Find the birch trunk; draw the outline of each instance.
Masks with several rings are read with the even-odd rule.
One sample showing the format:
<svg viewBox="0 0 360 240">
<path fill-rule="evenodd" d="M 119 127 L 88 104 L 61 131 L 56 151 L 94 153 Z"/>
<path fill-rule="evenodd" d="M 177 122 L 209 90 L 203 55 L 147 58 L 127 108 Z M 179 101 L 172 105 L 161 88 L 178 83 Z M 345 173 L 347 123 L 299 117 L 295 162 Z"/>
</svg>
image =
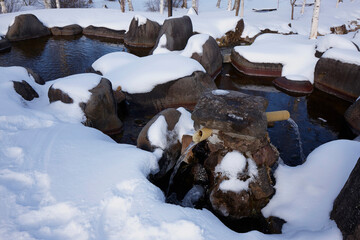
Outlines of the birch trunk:
<svg viewBox="0 0 360 240">
<path fill-rule="evenodd" d="M 301 10 L 301 14 L 304 14 L 305 7 L 306 3 L 306 0 L 303 0 L 302 9 Z"/>
<path fill-rule="evenodd" d="M 163 14 L 164 10 L 164 0 L 160 0 L 160 7 L 159 5 L 160 9 L 160 14 Z"/>
<path fill-rule="evenodd" d="M 228 5 L 227 10 L 230 11 L 231 11 L 232 4 L 232 0 L 228 0 Z"/>
<path fill-rule="evenodd" d="M 60 4 L 60 0 L 56 0 L 56 8 L 59 8 L 57 9 L 61 8 Z"/>
<path fill-rule="evenodd" d="M 1 13 L 7 13 L 7 8 L 4 0 L 0 0 L 0 3 Z"/>
<path fill-rule="evenodd" d="M 132 3 L 132 0 L 127 0 L 128 4 L 129 11 L 134 11 Z"/>
<path fill-rule="evenodd" d="M 51 8 L 51 4 L 50 0 L 44 0 L 44 5 L 46 9 L 50 9 Z"/>
<path fill-rule="evenodd" d="M 318 23 L 319 19 L 320 5 L 320 0 L 315 0 L 314 10 L 313 11 L 312 22 L 311 26 L 310 39 L 316 39 L 317 37 Z"/>
<path fill-rule="evenodd" d="M 188 9 L 187 8 L 187 0 L 183 0 L 183 3 L 182 8 Z"/>
<path fill-rule="evenodd" d="M 241 6 L 240 17 L 243 18 L 244 16 L 244 0 L 241 0 Z"/>
<path fill-rule="evenodd" d="M 197 0 L 192 0 L 192 7 L 198 14 L 197 1 Z"/>
<path fill-rule="evenodd" d="M 220 7 L 221 0 L 218 0 L 216 6 L 217 8 L 221 8 Z"/>
<path fill-rule="evenodd" d="M 236 0 L 234 0 L 234 5 L 232 10 L 236 10 L 238 7 L 240 1 Z"/>
<path fill-rule="evenodd" d="M 125 10 L 125 0 L 118 0 L 120 4 L 121 13 L 122 11 L 124 14 Z"/>
</svg>

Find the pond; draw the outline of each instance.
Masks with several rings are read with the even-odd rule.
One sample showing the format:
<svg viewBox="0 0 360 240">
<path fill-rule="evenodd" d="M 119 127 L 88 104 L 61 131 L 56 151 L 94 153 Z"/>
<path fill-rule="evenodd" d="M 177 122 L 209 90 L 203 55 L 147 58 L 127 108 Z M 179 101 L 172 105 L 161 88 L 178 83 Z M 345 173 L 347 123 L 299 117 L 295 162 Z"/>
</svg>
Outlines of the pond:
<svg viewBox="0 0 360 240">
<path fill-rule="evenodd" d="M 288 121 L 277 122 L 273 126 L 268 128 L 269 135 L 272 143 L 277 147 L 284 162 L 291 166 L 295 166 L 303 162 L 301 151 L 305 157 L 314 149 L 324 143 L 340 138 L 351 139 L 355 137 L 348 127 L 343 116 L 350 103 L 331 96 L 316 90 L 310 96 L 290 96 L 277 90 L 271 83 L 272 78 L 250 77 L 238 72 L 229 64 L 224 64 L 222 73 L 216 80 L 217 86 L 222 89 L 235 90 L 253 95 L 263 96 L 270 102 L 267 111 L 288 110 L 293 120 L 297 123 L 299 131 Z M 11 51 L 4 53 L 0 53 L 0 66 L 21 66 L 30 68 L 40 75 L 46 81 L 70 75 L 89 71 L 92 63 L 100 57 L 108 53 L 118 51 L 128 51 L 121 41 L 112 41 L 95 38 L 89 38 L 81 35 L 73 37 L 49 37 L 13 43 Z M 137 135 L 145 124 L 157 113 L 151 112 L 145 112 L 128 105 L 126 114 L 119 117 L 124 121 L 124 135 L 118 141 L 124 143 L 136 144 Z"/>
</svg>

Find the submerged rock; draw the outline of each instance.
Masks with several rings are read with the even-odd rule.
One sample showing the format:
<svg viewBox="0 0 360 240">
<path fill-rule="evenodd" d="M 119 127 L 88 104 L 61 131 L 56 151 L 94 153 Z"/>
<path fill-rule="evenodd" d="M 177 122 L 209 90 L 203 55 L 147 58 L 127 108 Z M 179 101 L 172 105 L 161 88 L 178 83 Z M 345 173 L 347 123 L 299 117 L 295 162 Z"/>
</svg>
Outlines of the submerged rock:
<svg viewBox="0 0 360 240">
<path fill-rule="evenodd" d="M 128 46 L 133 47 L 146 48 L 150 48 L 154 47 L 155 44 L 159 34 L 161 27 L 157 22 L 146 19 L 145 23 L 141 22 L 140 18 L 135 16 L 132 20 L 130 24 L 129 29 L 126 33 L 124 39 L 124 43 Z"/>
<path fill-rule="evenodd" d="M 83 28 L 77 24 L 73 24 L 71 25 L 70 25 L 62 27 L 53 27 L 50 29 L 52 34 L 55 36 L 70 36 L 74 35 L 81 34 L 83 30 Z"/>
<path fill-rule="evenodd" d="M 344 240 L 353 240 L 360 239 L 360 190 L 359 192 L 360 184 L 360 158 L 355 167 L 351 173 L 347 181 L 339 194 L 335 200 L 334 203 L 330 218 L 334 220 L 342 233 Z"/>
<path fill-rule="evenodd" d="M 20 82 L 17 81 L 13 81 L 13 86 L 16 92 L 26 100 L 29 101 L 33 100 L 35 98 L 39 98 L 39 96 L 37 92 L 24 80 Z"/>
<path fill-rule="evenodd" d="M 184 16 L 180 18 L 174 18 L 166 19 L 163 24 L 160 31 L 154 48 L 152 52 L 158 47 L 165 48 L 170 51 L 179 50 L 183 50 L 185 47 L 189 38 L 193 35 L 193 28 L 191 20 L 188 16 Z"/>
<path fill-rule="evenodd" d="M 6 38 L 11 41 L 17 41 L 35 38 L 46 36 L 50 35 L 50 30 L 46 27 L 43 24 L 35 15 L 31 14 L 21 14 L 23 15 L 16 16 L 13 25 L 10 26 L 6 35 Z"/>
<path fill-rule="evenodd" d="M 354 133 L 360 135 L 360 100 L 358 100 L 350 106 L 346 111 L 344 115 L 344 116 L 346 120 L 350 126 Z"/>
<path fill-rule="evenodd" d="M 105 38 L 109 38 L 114 39 L 123 40 L 125 35 L 125 30 L 115 30 L 103 27 L 96 27 L 91 25 L 83 29 L 83 34 L 89 36 L 101 37 Z"/>
</svg>

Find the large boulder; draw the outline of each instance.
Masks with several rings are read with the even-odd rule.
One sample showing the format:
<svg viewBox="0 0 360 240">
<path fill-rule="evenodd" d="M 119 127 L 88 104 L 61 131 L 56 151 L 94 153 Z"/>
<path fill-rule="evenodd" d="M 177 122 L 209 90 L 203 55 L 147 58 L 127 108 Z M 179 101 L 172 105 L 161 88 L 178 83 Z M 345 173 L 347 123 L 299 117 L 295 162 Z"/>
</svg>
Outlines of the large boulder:
<svg viewBox="0 0 360 240">
<path fill-rule="evenodd" d="M 165 48 L 170 51 L 179 50 L 183 50 L 185 47 L 189 38 L 193 35 L 193 28 L 191 20 L 188 16 L 184 16 L 180 18 L 173 18 L 165 20 L 162 26 L 160 31 L 154 48 L 152 52 L 159 47 L 160 48 Z"/>
<path fill-rule="evenodd" d="M 70 36 L 74 35 L 81 34 L 83 30 L 82 27 L 77 24 L 73 24 L 71 25 L 70 25 L 62 27 L 53 27 L 50 29 L 52 34 L 55 36 Z"/>
<path fill-rule="evenodd" d="M 11 48 L 11 43 L 7 39 L 0 36 L 0 53 L 3 52 L 9 51 Z"/>
<path fill-rule="evenodd" d="M 236 51 L 233 49 L 231 52 L 231 64 L 239 71 L 245 74 L 249 75 L 258 76 L 277 77 L 281 77 L 282 71 L 282 64 L 278 63 L 257 63 L 251 62 L 242 56 Z"/>
<path fill-rule="evenodd" d="M 115 135 L 121 132 L 123 124 L 117 115 L 117 105 L 114 96 L 111 83 L 108 79 L 103 78 L 102 77 L 100 81 L 94 88 L 87 90 L 92 94 L 87 102 L 80 102 L 79 105 L 85 114 L 86 120 L 84 123 L 84 125 L 98 129 L 106 134 L 111 135 Z M 57 88 L 53 85 L 49 88 L 48 95 L 50 103 L 57 101 L 60 101 L 64 103 L 71 104 L 75 103 L 74 99 L 67 93 Z"/>
<path fill-rule="evenodd" d="M 116 30 L 110 29 L 103 27 L 96 27 L 91 25 L 83 29 L 83 34 L 89 36 L 101 37 L 106 38 L 114 39 L 123 40 L 125 35 L 125 30 Z"/>
<path fill-rule="evenodd" d="M 344 240 L 353 240 L 360 239 L 360 190 L 360 158 L 355 167 L 351 173 L 347 181 L 341 191 L 337 197 L 334 202 L 333 208 L 330 216 L 336 223 L 338 227 L 342 233 Z"/>
<path fill-rule="evenodd" d="M 345 118 L 348 123 L 355 134 L 360 135 L 360 100 L 358 100 L 350 106 L 346 111 L 344 115 Z"/>
<path fill-rule="evenodd" d="M 196 34 L 190 38 L 186 47 L 182 53 L 182 55 L 190 57 L 198 61 L 204 68 L 209 75 L 214 79 L 216 78 L 221 71 L 222 67 L 222 55 L 219 47 L 217 43 L 214 38 L 208 35 L 204 34 Z"/>
<path fill-rule="evenodd" d="M 29 39 L 41 37 L 50 35 L 51 33 L 49 29 L 43 25 L 43 24 L 35 15 L 31 14 L 21 14 L 23 15 L 16 16 L 15 19 L 14 23 L 10 26 L 6 35 L 6 38 L 11 41 L 16 41 Z"/>
<path fill-rule="evenodd" d="M 353 101 L 357 99 L 360 94 L 360 64 L 355 64 L 347 62 L 343 62 L 335 59 L 324 57 L 330 51 L 334 51 L 330 48 L 320 59 L 317 63 L 315 69 L 315 73 L 314 77 L 315 83 L 315 87 L 327 93 L 334 95 L 338 97 L 349 101 Z M 357 54 L 360 56 L 360 53 Z"/>
<path fill-rule="evenodd" d="M 13 81 L 13 86 L 15 91 L 26 100 L 29 101 L 33 100 L 35 98 L 39 98 L 39 96 L 37 92 L 25 81 L 24 80 L 20 82 L 16 81 Z"/>
<path fill-rule="evenodd" d="M 135 16 L 132 20 L 130 24 L 128 32 L 126 32 L 124 39 L 124 43 L 128 46 L 133 47 L 148 48 L 152 48 L 155 44 L 159 34 L 161 27 L 157 22 L 153 21 L 150 20 L 140 16 Z"/>
<path fill-rule="evenodd" d="M 141 93 L 131 94 L 127 93 L 127 100 L 132 103 L 140 105 L 146 108 L 154 108 L 158 111 L 162 110 L 166 108 L 177 107 L 187 107 L 191 110 L 195 105 L 198 100 L 199 100 L 203 93 L 209 90 L 216 89 L 216 85 L 208 74 L 200 71 L 195 71 L 192 75 L 183 77 L 179 79 L 155 86 L 152 91 L 145 93 Z"/>
<path fill-rule="evenodd" d="M 223 37 L 216 39 L 217 42 L 220 47 L 239 46 L 242 41 L 242 40 L 241 36 L 244 30 L 244 23 L 243 19 L 240 19 L 237 24 L 234 31 L 232 30 L 227 32 Z"/>
</svg>

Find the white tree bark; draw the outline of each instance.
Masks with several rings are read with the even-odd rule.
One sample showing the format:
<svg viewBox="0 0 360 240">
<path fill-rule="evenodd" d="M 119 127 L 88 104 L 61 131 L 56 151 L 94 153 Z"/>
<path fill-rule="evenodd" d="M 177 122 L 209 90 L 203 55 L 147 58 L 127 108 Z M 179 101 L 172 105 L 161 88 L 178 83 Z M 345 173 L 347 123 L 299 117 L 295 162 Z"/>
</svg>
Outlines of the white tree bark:
<svg viewBox="0 0 360 240">
<path fill-rule="evenodd" d="M 315 0 L 314 8 L 313 12 L 311 28 L 310 37 L 310 39 L 316 39 L 317 37 L 318 23 L 319 19 L 320 7 L 320 0 Z"/>
<path fill-rule="evenodd" d="M 160 7 L 159 5 L 160 9 L 160 14 L 163 14 L 164 10 L 164 0 L 160 0 Z"/>
<path fill-rule="evenodd" d="M 305 7 L 306 3 L 306 0 L 303 0 L 302 9 L 301 10 L 301 14 L 304 14 Z"/>
<path fill-rule="evenodd" d="M 221 0 L 218 0 L 216 6 L 217 8 L 221 8 L 220 7 Z"/>
<path fill-rule="evenodd" d="M 241 6 L 240 17 L 243 18 L 244 16 L 244 0 L 241 0 Z"/>
<path fill-rule="evenodd" d="M 7 13 L 7 8 L 4 0 L 0 0 L 0 3 L 1 13 Z"/>
<path fill-rule="evenodd" d="M 192 8 L 196 10 L 197 14 L 198 12 L 198 1 L 196 0 L 192 0 Z"/>
<path fill-rule="evenodd" d="M 337 0 L 336 7 L 337 9 L 340 1 L 341 0 Z"/>
<path fill-rule="evenodd" d="M 134 11 L 132 3 L 132 0 L 127 0 L 128 4 L 129 11 Z"/>
<path fill-rule="evenodd" d="M 232 0 L 228 0 L 228 5 L 227 10 L 230 11 L 231 11 L 232 5 Z"/>
<path fill-rule="evenodd" d="M 56 0 L 56 8 L 61 8 L 60 4 L 60 0 Z"/>
<path fill-rule="evenodd" d="M 44 0 L 44 5 L 46 9 L 50 9 L 51 8 L 51 4 L 50 0 Z"/>
</svg>

